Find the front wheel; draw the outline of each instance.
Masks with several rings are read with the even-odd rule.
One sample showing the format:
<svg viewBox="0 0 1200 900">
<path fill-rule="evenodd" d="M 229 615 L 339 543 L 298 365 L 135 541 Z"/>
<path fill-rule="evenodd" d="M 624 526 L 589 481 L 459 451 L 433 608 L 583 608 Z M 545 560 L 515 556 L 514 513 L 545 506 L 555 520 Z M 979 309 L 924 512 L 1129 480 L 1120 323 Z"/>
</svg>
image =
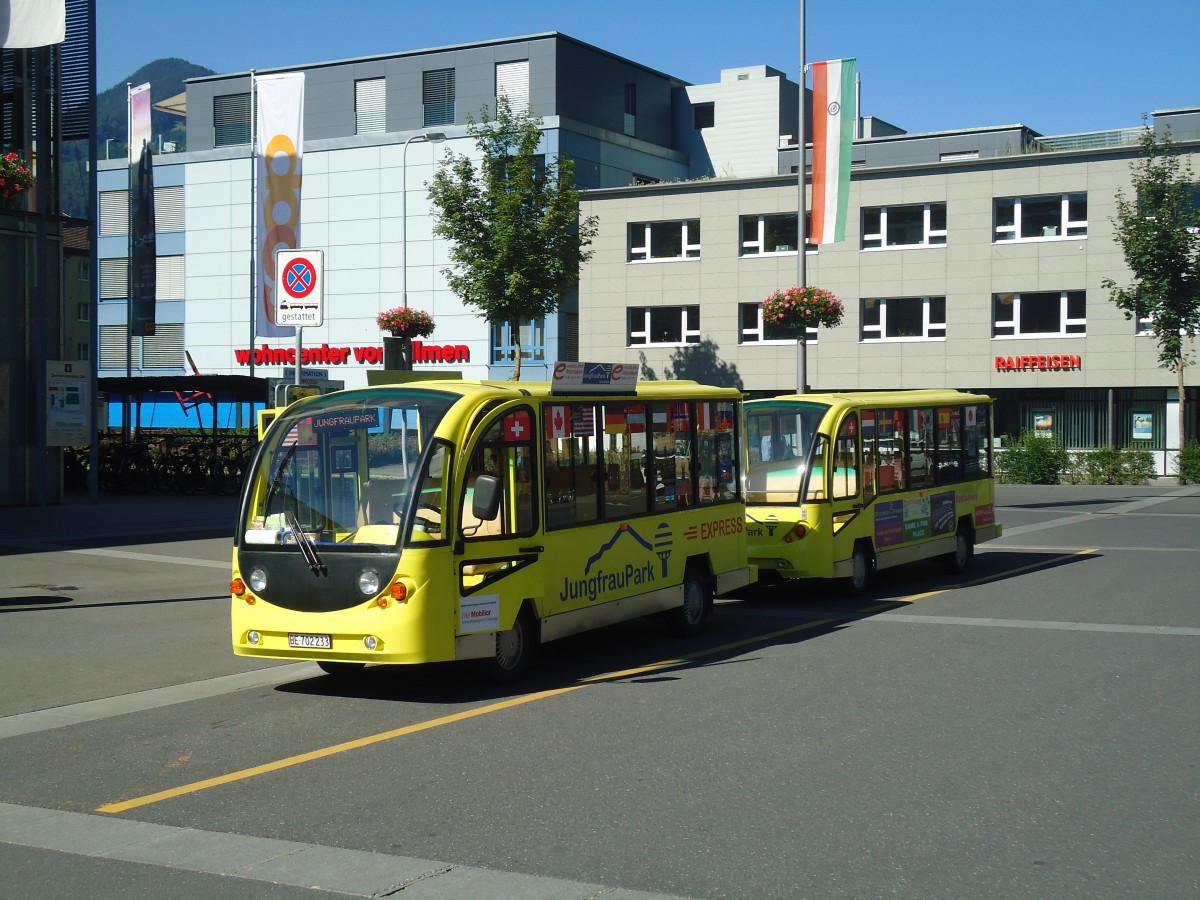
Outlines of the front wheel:
<svg viewBox="0 0 1200 900">
<path fill-rule="evenodd" d="M 536 649 L 536 639 L 532 620 L 524 608 L 517 616 L 511 629 L 496 633 L 494 656 L 488 666 L 490 676 L 493 681 L 506 682 L 514 680 L 520 676 L 529 665 Z"/>
<path fill-rule="evenodd" d="M 320 660 L 316 662 L 323 672 L 338 679 L 347 679 L 356 676 L 362 672 L 365 667 L 364 663 L 329 661 Z"/>
<path fill-rule="evenodd" d="M 845 586 L 848 593 L 852 595 L 862 594 L 866 589 L 870 579 L 871 569 L 871 562 L 868 552 L 862 545 L 855 547 L 852 557 L 852 568 L 851 573 L 845 580 Z"/>
</svg>

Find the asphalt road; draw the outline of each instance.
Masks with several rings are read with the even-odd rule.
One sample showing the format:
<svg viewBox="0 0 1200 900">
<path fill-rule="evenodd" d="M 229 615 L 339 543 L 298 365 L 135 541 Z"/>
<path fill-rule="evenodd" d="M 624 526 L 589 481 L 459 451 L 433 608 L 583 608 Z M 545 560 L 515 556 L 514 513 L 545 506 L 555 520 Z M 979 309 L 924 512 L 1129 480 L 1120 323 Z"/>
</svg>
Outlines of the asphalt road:
<svg viewBox="0 0 1200 900">
<path fill-rule="evenodd" d="M 818 582 L 749 590 L 720 604 L 708 634 L 681 641 L 650 620 L 548 645 L 535 675 L 507 692 L 478 685 L 471 671 L 452 665 L 376 671 L 349 688 L 312 666 L 236 659 L 229 650 L 227 590 L 233 505 L 226 498 L 134 498 L 6 514 L 0 543 L 0 896 L 45 898 L 402 896 L 407 900 L 449 897 L 934 898 L 1176 898 L 1200 896 L 1200 604 L 1200 488 L 1162 484 L 1144 488 L 998 487 L 1002 540 L 979 548 L 972 571 L 957 579 L 926 563 L 884 573 L 865 597 L 850 601 Z"/>
</svg>

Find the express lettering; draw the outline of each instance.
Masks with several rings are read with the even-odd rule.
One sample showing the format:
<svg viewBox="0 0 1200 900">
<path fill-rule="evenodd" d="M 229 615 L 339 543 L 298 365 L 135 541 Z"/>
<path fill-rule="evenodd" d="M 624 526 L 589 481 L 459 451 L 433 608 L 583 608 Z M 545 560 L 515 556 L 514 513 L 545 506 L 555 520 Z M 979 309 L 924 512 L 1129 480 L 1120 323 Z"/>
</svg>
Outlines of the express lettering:
<svg viewBox="0 0 1200 900">
<path fill-rule="evenodd" d="M 698 532 L 700 540 L 707 540 L 718 537 L 733 536 L 741 533 L 744 529 L 744 520 L 739 517 L 732 517 L 711 522 L 702 522 Z"/>
</svg>

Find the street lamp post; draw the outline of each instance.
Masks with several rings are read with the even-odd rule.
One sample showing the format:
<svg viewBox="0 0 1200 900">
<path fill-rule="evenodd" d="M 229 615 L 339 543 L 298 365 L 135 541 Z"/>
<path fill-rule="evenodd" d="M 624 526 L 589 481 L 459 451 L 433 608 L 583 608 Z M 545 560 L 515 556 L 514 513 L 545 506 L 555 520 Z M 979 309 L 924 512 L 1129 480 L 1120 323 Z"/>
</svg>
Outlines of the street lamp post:
<svg viewBox="0 0 1200 900">
<path fill-rule="evenodd" d="M 446 139 L 446 134 L 439 132 L 428 132 L 413 135 L 405 141 L 402 149 L 401 182 L 401 215 L 402 279 L 402 306 L 408 309 L 407 284 L 407 230 L 406 207 L 407 188 L 406 175 L 406 162 L 407 150 L 410 143 L 417 142 L 438 143 Z"/>
</svg>

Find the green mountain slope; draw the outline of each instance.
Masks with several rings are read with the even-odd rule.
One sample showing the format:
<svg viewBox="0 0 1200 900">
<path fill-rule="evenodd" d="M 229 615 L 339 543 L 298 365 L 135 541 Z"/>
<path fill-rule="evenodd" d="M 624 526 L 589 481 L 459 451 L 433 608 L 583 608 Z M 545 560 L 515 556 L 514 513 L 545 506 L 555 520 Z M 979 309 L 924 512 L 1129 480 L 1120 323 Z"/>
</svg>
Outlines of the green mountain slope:
<svg viewBox="0 0 1200 900">
<path fill-rule="evenodd" d="M 97 154 L 103 160 L 107 150 L 113 159 L 125 156 L 128 137 L 127 85 L 122 81 L 97 95 Z M 163 58 L 147 64 L 130 75 L 126 82 L 135 87 L 148 82 L 151 86 L 151 101 L 157 103 L 184 92 L 184 79 L 214 74 L 213 70 L 176 58 Z M 70 142 L 63 146 L 63 188 L 62 207 L 65 214 L 85 218 L 89 207 L 87 195 L 87 142 Z M 186 148 L 185 119 L 153 109 L 151 118 L 153 141 L 156 151 L 161 142 L 175 142 L 178 151 Z"/>
</svg>

